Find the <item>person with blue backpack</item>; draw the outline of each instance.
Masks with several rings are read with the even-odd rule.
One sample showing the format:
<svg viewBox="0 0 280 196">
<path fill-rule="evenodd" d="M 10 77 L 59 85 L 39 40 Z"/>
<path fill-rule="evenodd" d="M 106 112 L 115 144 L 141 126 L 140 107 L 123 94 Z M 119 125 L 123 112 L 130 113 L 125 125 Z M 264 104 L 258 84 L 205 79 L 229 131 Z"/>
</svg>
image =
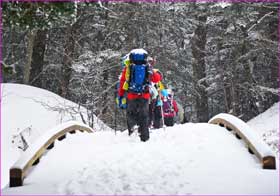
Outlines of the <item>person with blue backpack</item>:
<svg viewBox="0 0 280 196">
<path fill-rule="evenodd" d="M 151 82 L 156 83 L 161 80 L 161 75 L 154 71 L 148 63 L 147 60 L 148 53 L 143 49 L 133 49 L 129 54 L 129 59 L 126 63 L 121 75 L 120 79 L 120 83 L 118 91 L 118 102 L 119 104 L 123 103 L 123 100 L 126 99 L 127 109 L 127 123 L 129 135 L 133 134 L 133 127 L 138 124 L 138 131 L 140 134 L 140 140 L 144 142 L 149 139 L 149 102 L 150 96 L 149 89 Z"/>
</svg>

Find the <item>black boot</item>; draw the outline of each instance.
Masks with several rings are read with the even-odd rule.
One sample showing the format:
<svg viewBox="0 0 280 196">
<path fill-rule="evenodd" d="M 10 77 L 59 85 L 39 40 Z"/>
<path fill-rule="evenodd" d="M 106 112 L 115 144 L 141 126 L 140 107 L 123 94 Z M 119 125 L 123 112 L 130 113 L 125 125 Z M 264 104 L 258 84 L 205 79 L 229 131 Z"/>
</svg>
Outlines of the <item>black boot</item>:
<svg viewBox="0 0 280 196">
<path fill-rule="evenodd" d="M 141 129 L 141 127 L 139 127 L 138 131 L 140 134 L 140 139 L 141 141 L 146 142 L 148 139 L 149 141 L 149 129 L 148 128 L 144 129 Z"/>
<path fill-rule="evenodd" d="M 144 134 L 144 136 L 140 135 L 140 140 L 143 142 L 145 142 L 149 140 L 149 136 L 145 136 Z"/>
</svg>

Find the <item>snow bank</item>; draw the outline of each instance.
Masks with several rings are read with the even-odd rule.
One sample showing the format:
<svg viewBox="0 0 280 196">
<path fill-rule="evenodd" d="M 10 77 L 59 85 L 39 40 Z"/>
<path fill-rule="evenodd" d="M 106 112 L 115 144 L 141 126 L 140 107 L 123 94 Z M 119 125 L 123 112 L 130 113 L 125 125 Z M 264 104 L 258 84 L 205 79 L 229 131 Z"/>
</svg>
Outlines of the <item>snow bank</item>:
<svg viewBox="0 0 280 196">
<path fill-rule="evenodd" d="M 15 168 L 23 170 L 24 168 L 27 164 L 32 158 L 40 149 L 41 148 L 47 144 L 49 140 L 60 132 L 67 129 L 67 128 L 75 126 L 80 126 L 81 128 L 85 127 L 84 128 L 93 132 L 93 129 L 86 125 L 77 121 L 71 121 L 64 123 L 57 126 L 47 131 L 39 138 L 22 154 L 20 158 L 12 167 L 13 168 Z"/>
<path fill-rule="evenodd" d="M 60 124 L 71 120 L 82 121 L 78 113 L 73 112 L 73 108 L 77 108 L 76 104 L 57 95 L 49 91 L 42 89 L 26 85 L 18 84 L 2 83 L 1 86 L 1 149 L 1 187 L 3 187 L 9 182 L 9 169 L 18 159 L 23 152 L 13 144 L 12 145 L 13 135 L 31 126 L 31 134 L 37 138 L 39 137 L 47 131 Z M 96 117 L 94 127 L 95 131 L 106 130 L 112 130 Z"/>
<path fill-rule="evenodd" d="M 248 125 L 253 128 L 256 133 L 265 142 L 270 146 L 275 153 L 279 156 L 279 121 L 280 123 L 279 118 L 280 118 L 279 113 L 279 105 L 280 103 L 275 103 L 273 106 L 261 114 L 259 115 L 247 122 Z"/>
</svg>

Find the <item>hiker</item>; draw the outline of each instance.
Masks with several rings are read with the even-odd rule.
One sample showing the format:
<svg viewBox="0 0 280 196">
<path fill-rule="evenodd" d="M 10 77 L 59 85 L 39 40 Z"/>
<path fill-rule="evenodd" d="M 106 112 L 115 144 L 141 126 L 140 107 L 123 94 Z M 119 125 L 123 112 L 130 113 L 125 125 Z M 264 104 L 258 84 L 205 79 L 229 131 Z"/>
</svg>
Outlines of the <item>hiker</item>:
<svg viewBox="0 0 280 196">
<path fill-rule="evenodd" d="M 162 122 L 162 116 L 161 112 L 162 102 L 160 96 L 160 90 L 164 89 L 163 88 L 163 85 L 160 80 L 159 82 L 155 83 L 152 82 L 150 88 L 150 92 L 151 96 L 149 104 L 149 127 L 157 129 L 161 127 L 162 125 L 161 120 Z M 148 62 L 151 67 L 154 67 L 156 61 L 154 57 L 149 56 L 147 59 Z M 162 79 L 162 73 L 157 69 L 153 69 L 153 71 L 159 73 L 161 76 Z"/>
<path fill-rule="evenodd" d="M 151 97 L 149 105 L 149 127 L 154 128 L 156 129 L 161 128 L 162 115 L 161 114 L 162 100 L 161 102 L 159 91 L 158 93 L 158 88 L 156 84 L 153 84 L 151 88 L 153 89 L 151 93 Z"/>
<path fill-rule="evenodd" d="M 127 93 L 125 92 L 123 96 L 122 94 L 122 99 L 120 99 L 120 95 L 119 97 L 118 93 L 120 85 L 120 81 L 118 81 L 116 85 L 116 92 L 117 90 L 116 95 L 117 95 L 116 98 L 116 103 L 119 107 L 121 109 L 126 109 L 127 107 Z M 123 71 L 124 69 L 124 68 L 130 64 L 129 57 L 129 53 L 127 54 L 121 58 L 121 65 Z M 121 102 L 118 101 L 122 100 L 121 101 Z M 120 77 L 121 79 L 121 76 Z"/>
<path fill-rule="evenodd" d="M 164 88 L 160 80 L 158 83 L 154 84 L 151 85 L 151 89 L 150 91 L 151 97 L 149 107 L 149 126 L 154 128 L 156 129 L 161 128 L 163 124 L 162 121 L 162 114 L 161 110 L 162 104 L 161 95 L 160 91 Z M 162 74 L 158 71 L 155 71 L 160 74 L 162 79 Z"/>
<path fill-rule="evenodd" d="M 120 85 L 118 90 L 119 100 L 118 102 L 121 103 L 124 98 L 125 93 L 127 93 L 127 123 L 129 135 L 133 134 L 133 129 L 134 125 L 138 125 L 138 132 L 140 133 L 140 137 L 141 141 L 146 142 L 149 138 L 149 129 L 148 125 L 149 115 L 149 101 L 150 97 L 149 88 L 151 82 L 156 83 L 161 80 L 160 74 L 152 70 L 147 62 L 147 58 L 148 54 L 144 49 L 135 49 L 130 52 L 129 57 L 129 63 L 126 64 L 122 72 L 120 80 Z"/>
<path fill-rule="evenodd" d="M 163 110 L 164 122 L 166 126 L 173 126 L 175 122 L 175 117 L 176 117 L 178 113 L 178 109 L 176 101 L 174 100 L 172 91 L 169 89 L 163 89 L 161 92 L 162 96 L 162 100 L 163 104 L 162 108 Z"/>
</svg>

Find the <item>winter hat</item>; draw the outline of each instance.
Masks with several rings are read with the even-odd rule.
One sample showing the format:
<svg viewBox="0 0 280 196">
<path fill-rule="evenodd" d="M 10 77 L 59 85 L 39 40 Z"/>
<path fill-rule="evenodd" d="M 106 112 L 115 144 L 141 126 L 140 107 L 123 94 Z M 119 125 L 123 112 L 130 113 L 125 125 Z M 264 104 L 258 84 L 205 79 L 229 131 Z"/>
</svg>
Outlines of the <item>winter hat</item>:
<svg viewBox="0 0 280 196">
<path fill-rule="evenodd" d="M 165 89 L 161 90 L 161 92 L 162 96 L 167 97 L 168 95 L 168 93 L 166 89 Z"/>
<path fill-rule="evenodd" d="M 153 62 L 153 58 L 150 56 L 148 56 L 147 59 L 148 62 Z"/>
<path fill-rule="evenodd" d="M 171 95 L 173 94 L 172 90 L 171 89 L 167 89 L 167 93 Z"/>
</svg>

